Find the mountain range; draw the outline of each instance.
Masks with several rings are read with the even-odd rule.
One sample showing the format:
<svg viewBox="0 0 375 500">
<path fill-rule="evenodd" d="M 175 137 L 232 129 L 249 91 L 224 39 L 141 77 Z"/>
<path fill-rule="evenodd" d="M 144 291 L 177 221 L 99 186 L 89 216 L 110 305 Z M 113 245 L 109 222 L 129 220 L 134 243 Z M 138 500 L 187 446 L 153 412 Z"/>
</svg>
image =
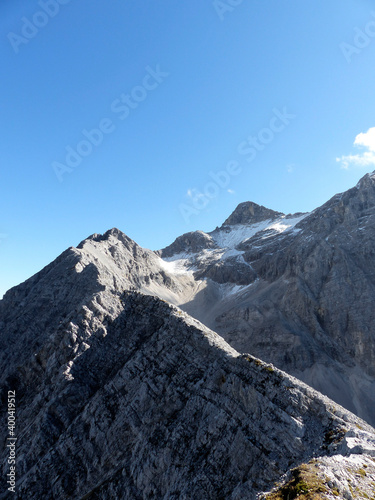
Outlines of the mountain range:
<svg viewBox="0 0 375 500">
<path fill-rule="evenodd" d="M 30 279 L 8 291 L 0 302 L 0 363 L 2 417 L 5 422 L 8 391 L 16 391 L 17 445 L 16 498 L 133 499 L 241 499 L 332 498 L 375 498 L 375 371 L 375 173 L 365 175 L 354 188 L 333 198 L 311 213 L 283 214 L 250 202 L 241 203 L 222 225 L 209 233 L 198 231 L 184 234 L 163 250 L 145 250 L 118 229 L 91 236 L 68 250 Z M 8 498 L 6 479 L 9 470 L 6 429 L 2 429 L 2 498 Z"/>
</svg>

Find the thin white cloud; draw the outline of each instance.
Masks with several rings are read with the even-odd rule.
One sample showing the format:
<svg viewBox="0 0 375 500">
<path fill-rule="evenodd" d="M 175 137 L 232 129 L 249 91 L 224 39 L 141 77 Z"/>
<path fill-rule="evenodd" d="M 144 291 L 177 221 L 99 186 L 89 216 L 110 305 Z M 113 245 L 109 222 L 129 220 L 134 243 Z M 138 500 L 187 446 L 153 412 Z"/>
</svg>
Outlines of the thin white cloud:
<svg viewBox="0 0 375 500">
<path fill-rule="evenodd" d="M 192 200 L 198 200 L 201 198 L 205 198 L 205 195 L 197 190 L 198 189 L 194 188 L 192 189 L 188 189 L 186 195 L 186 196 Z"/>
<path fill-rule="evenodd" d="M 371 127 L 366 133 L 361 133 L 356 136 L 354 143 L 354 147 L 361 147 L 367 150 L 359 154 L 346 155 L 336 158 L 336 161 L 341 164 L 341 168 L 347 170 L 352 167 L 363 168 L 375 167 L 375 127 Z"/>
<path fill-rule="evenodd" d="M 343 156 L 339 158 L 336 158 L 336 161 L 341 163 L 341 168 L 347 170 L 351 167 L 355 167 L 364 168 L 368 167 L 375 166 L 375 153 L 369 152 L 364 152 L 366 153 L 355 155 L 351 155 Z"/>
<path fill-rule="evenodd" d="M 235 193 L 235 191 L 231 189 L 229 189 L 226 191 L 230 194 L 234 195 Z"/>
</svg>

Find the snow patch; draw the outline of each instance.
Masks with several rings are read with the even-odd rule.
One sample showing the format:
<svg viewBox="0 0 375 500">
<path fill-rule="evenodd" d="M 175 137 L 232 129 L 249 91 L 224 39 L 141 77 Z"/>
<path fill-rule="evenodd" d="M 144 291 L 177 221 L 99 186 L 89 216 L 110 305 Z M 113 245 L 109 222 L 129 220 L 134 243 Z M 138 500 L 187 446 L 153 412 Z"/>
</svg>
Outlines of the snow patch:
<svg viewBox="0 0 375 500">
<path fill-rule="evenodd" d="M 268 220 L 256 224 L 248 225 L 237 225 L 232 228 L 228 229 L 221 229 L 211 235 L 216 244 L 223 248 L 229 248 L 234 249 L 237 245 L 243 241 L 252 237 L 258 232 L 264 230 L 274 221 Z"/>
<path fill-rule="evenodd" d="M 192 275 L 196 269 L 192 264 L 191 259 L 191 255 L 184 253 L 185 254 L 180 254 L 164 259 L 160 258 L 160 266 L 166 271 L 171 274 L 178 275 L 187 274 Z"/>
<path fill-rule="evenodd" d="M 285 215 L 275 220 L 267 220 L 251 225 L 237 225 L 228 229 L 227 228 L 218 230 L 212 233 L 212 238 L 219 247 L 224 248 L 234 249 L 238 244 L 251 238 L 258 233 L 262 231 L 273 231 L 273 233 L 281 233 L 294 230 L 295 234 L 302 229 L 294 229 L 297 224 L 310 214 L 307 213 L 296 217 L 289 218 Z M 264 240 L 273 234 L 266 234 L 263 237 Z"/>
</svg>

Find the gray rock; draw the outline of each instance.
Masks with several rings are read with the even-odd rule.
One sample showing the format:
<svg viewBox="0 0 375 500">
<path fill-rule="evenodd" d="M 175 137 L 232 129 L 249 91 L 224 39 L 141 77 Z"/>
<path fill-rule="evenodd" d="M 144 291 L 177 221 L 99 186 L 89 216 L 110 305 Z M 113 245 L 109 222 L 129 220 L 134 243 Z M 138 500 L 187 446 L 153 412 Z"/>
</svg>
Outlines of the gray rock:
<svg viewBox="0 0 375 500">
<path fill-rule="evenodd" d="M 350 498 L 350 483 L 371 493 L 375 450 L 375 430 L 347 410 L 351 409 L 371 423 L 375 418 L 375 329 L 373 307 L 375 288 L 375 174 L 365 176 L 355 188 L 334 198 L 310 214 L 285 215 L 249 204 L 213 233 L 196 232 L 183 236 L 165 251 L 153 252 L 142 248 L 116 228 L 87 238 L 75 248 L 70 248 L 31 279 L 7 292 L 0 304 L 0 341 L 1 419 L 6 422 L 7 390 L 16 390 L 17 481 L 15 498 L 157 499 L 258 498 L 273 487 L 275 482 L 291 476 L 291 468 L 310 462 L 338 498 Z M 8 450 L 2 446 L 1 498 L 8 498 L 6 480 Z M 339 405 L 278 368 L 290 371 L 343 405 Z M 8 432 L 4 425 L 0 432 L 5 445 Z M 363 471 L 353 478 L 353 466 Z"/>
<path fill-rule="evenodd" d="M 342 408 L 297 380 L 249 355 L 241 355 L 224 342 L 222 338 L 178 309 L 154 297 L 128 291 L 114 297 L 107 288 L 97 293 L 66 326 L 43 339 L 43 348 L 37 352 L 25 345 L 24 362 L 18 367 L 17 406 L 17 492 L 14 498 L 93 499 L 205 499 L 210 498 L 255 499 L 257 494 L 268 489 L 292 467 L 316 457 L 360 454 L 365 457 L 375 453 L 375 430 Z M 363 445 L 354 449 L 342 446 L 347 436 Z M 2 365 L 11 374 L 15 367 Z M 3 484 L 6 471 L 6 463 L 2 475 Z M 9 498 L 3 492 L 0 498 Z"/>
<path fill-rule="evenodd" d="M 223 226 L 242 224 L 252 224 L 266 220 L 272 219 L 276 219 L 284 214 L 267 208 L 252 202 L 244 202 L 239 204 L 232 214 L 224 221 Z"/>
<path fill-rule="evenodd" d="M 249 352 L 300 378 L 371 423 L 375 425 L 375 313 L 372 305 L 375 300 L 375 174 L 366 174 L 354 189 L 334 197 L 327 203 L 310 214 L 296 214 L 292 216 L 282 216 L 254 224 L 238 224 L 232 227 L 224 226 L 210 234 L 222 250 L 205 251 L 190 260 L 197 268 L 196 279 L 207 280 L 206 290 L 214 290 L 216 300 L 211 300 L 210 293 L 199 293 L 188 302 L 181 304 L 182 308 L 219 333 L 236 349 Z M 216 293 L 218 285 L 231 284 L 238 285 L 238 290 L 228 289 L 230 293 Z M 290 228 L 282 231 L 293 220 L 298 222 Z"/>
<path fill-rule="evenodd" d="M 164 258 L 172 257 L 177 254 L 183 253 L 187 253 L 194 254 L 199 252 L 205 249 L 217 248 L 217 246 L 210 235 L 201 231 L 197 231 L 186 233 L 179 237 L 171 245 L 160 251 L 156 253 Z"/>
</svg>

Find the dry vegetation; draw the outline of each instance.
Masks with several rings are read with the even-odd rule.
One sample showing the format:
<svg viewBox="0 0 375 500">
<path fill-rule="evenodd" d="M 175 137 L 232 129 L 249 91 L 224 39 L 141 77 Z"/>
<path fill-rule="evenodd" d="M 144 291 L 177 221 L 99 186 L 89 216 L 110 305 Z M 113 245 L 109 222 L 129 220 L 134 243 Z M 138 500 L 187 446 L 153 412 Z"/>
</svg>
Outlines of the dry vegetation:
<svg viewBox="0 0 375 500">
<path fill-rule="evenodd" d="M 328 492 L 327 488 L 319 477 L 312 464 L 304 464 L 299 467 L 291 471 L 292 475 L 292 479 L 286 484 L 280 487 L 275 491 L 266 495 L 263 499 L 266 500 L 293 500 L 297 498 L 300 500 L 318 500 L 328 498 L 323 494 Z"/>
</svg>

